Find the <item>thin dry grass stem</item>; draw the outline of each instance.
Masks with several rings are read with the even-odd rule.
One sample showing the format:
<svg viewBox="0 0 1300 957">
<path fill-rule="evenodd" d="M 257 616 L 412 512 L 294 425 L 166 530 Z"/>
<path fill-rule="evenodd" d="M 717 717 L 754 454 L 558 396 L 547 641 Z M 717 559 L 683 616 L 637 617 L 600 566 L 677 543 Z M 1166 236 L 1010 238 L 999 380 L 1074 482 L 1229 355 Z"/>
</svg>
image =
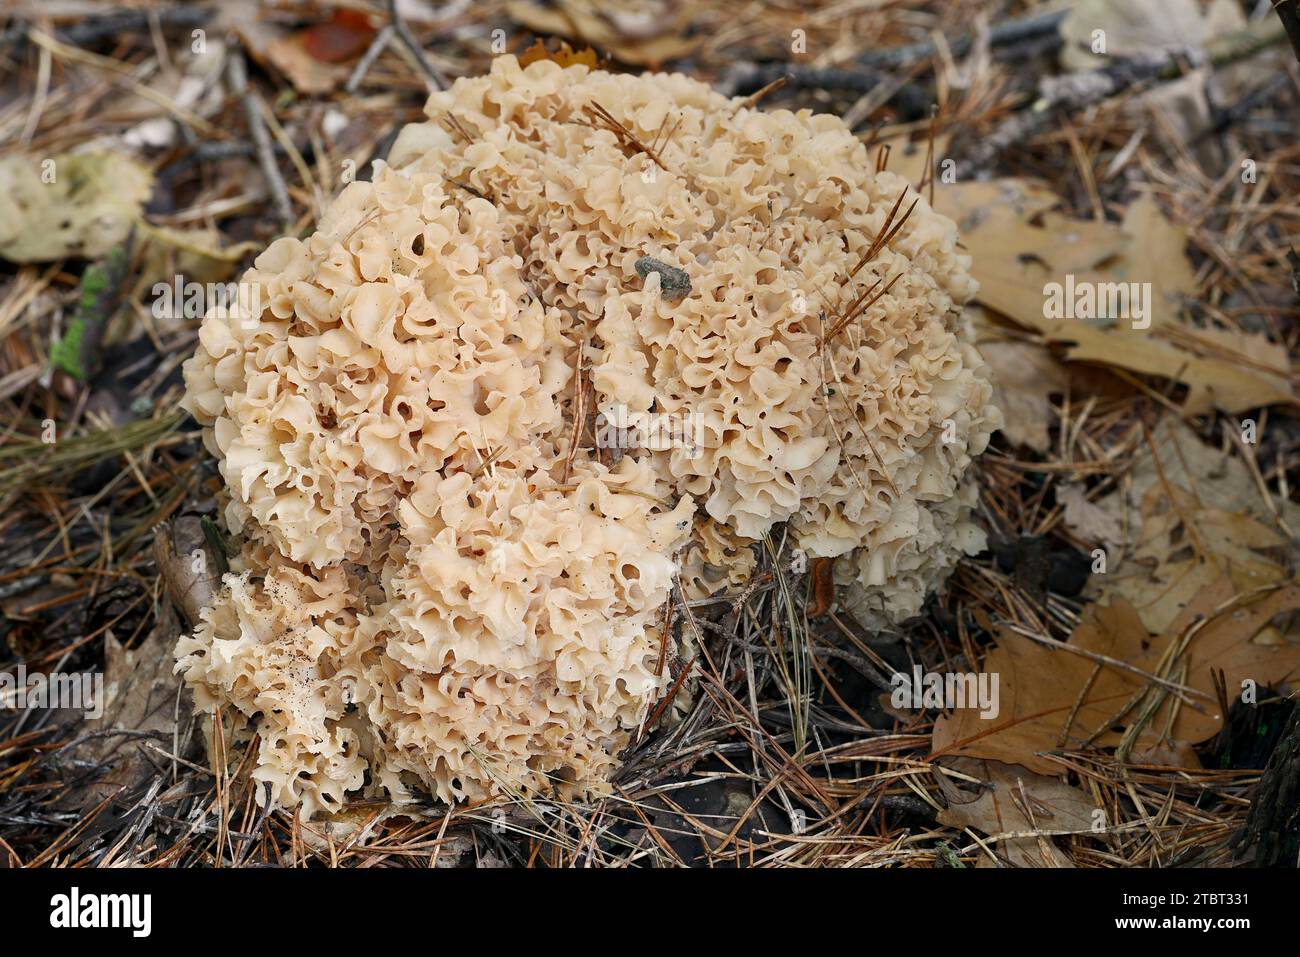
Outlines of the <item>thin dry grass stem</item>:
<svg viewBox="0 0 1300 957">
<path fill-rule="evenodd" d="M 758 103 L 769 95 L 784 87 L 788 82 L 788 77 L 783 76 L 776 79 L 767 84 L 743 100 L 737 109 L 753 109 Z"/>
<path fill-rule="evenodd" d="M 874 260 L 876 255 L 887 245 L 907 221 L 919 200 L 919 196 L 915 199 L 907 211 L 895 224 L 894 220 L 907 194 L 906 188 L 891 208 L 884 223 L 874 239 L 853 269 L 849 273 L 844 282 L 848 283 L 868 264 Z"/>
<path fill-rule="evenodd" d="M 458 138 L 468 145 L 475 142 L 476 138 L 455 114 L 449 111 L 442 114 L 439 119 L 439 123 L 454 138 Z"/>
<path fill-rule="evenodd" d="M 582 112 L 588 119 L 589 125 L 597 129 L 604 129 L 613 133 L 621 148 L 630 155 L 643 154 L 650 158 L 660 169 L 667 172 L 667 168 L 657 152 L 643 142 L 623 124 L 598 103 L 593 102 L 586 105 Z"/>
<path fill-rule="evenodd" d="M 892 288 L 902 276 L 902 272 L 893 276 L 877 293 L 876 289 L 880 286 L 881 280 L 866 289 L 853 301 L 845 312 L 825 335 L 824 342 L 828 342 L 833 339 L 891 291 Z"/>
<path fill-rule="evenodd" d="M 574 374 L 574 392 L 572 402 L 572 422 L 568 448 L 563 471 L 563 483 L 567 484 L 570 478 L 573 461 L 580 443 L 586 419 L 586 391 L 584 379 L 584 361 L 586 345 L 585 340 L 579 344 L 575 361 Z"/>
<path fill-rule="evenodd" d="M 920 183 L 916 184 L 918 193 L 924 192 L 928 188 L 928 201 L 933 207 L 935 177 L 934 173 L 935 161 L 935 144 L 938 116 L 937 106 L 931 109 L 930 122 L 927 129 L 927 138 L 925 166 Z"/>
</svg>

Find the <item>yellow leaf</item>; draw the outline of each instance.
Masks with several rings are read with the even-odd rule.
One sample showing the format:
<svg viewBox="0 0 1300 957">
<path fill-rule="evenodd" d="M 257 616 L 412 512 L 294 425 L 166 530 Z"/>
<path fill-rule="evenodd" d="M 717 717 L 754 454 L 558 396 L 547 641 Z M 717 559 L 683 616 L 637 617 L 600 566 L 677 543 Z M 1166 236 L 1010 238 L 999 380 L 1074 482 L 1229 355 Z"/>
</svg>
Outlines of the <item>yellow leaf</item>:
<svg viewBox="0 0 1300 957">
<path fill-rule="evenodd" d="M 124 241 L 152 190 L 153 176 L 148 169 L 122 153 L 100 152 L 60 156 L 47 159 L 18 154 L 0 159 L 0 256 L 14 262 L 46 262 L 68 257 L 99 258 Z"/>
<path fill-rule="evenodd" d="M 1216 409 L 1234 413 L 1273 404 L 1296 404 L 1287 350 L 1258 335 L 1187 326 L 1180 317 L 1182 299 L 1193 290 L 1194 277 L 1185 257 L 1186 234 L 1165 219 L 1149 196 L 1132 204 L 1123 226 L 1068 218 L 1054 211 L 1060 200 L 1039 182 L 1012 180 L 944 185 L 936 195 L 936 208 L 957 220 L 980 287 L 978 302 L 1066 347 L 1067 359 L 1099 363 L 1182 383 L 1189 388 L 1183 410 L 1190 416 Z M 1100 307 L 1076 309 L 1075 290 L 1100 300 L 1109 293 L 1129 294 L 1132 283 L 1147 284 L 1136 290 L 1139 298 L 1118 298 L 1131 315 L 1107 318 Z"/>
</svg>

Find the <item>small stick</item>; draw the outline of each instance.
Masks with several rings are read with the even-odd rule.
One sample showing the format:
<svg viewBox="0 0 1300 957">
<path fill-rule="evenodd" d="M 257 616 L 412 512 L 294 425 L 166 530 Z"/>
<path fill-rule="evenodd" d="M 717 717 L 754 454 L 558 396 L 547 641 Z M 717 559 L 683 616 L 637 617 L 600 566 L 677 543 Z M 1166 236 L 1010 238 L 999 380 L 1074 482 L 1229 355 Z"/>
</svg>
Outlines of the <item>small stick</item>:
<svg viewBox="0 0 1300 957">
<path fill-rule="evenodd" d="M 752 109 L 764 98 L 771 93 L 783 87 L 787 84 L 788 80 L 787 76 L 781 76 L 767 84 L 746 98 L 740 105 L 739 109 Z"/>
<path fill-rule="evenodd" d="M 1174 695 L 1185 704 L 1205 714 L 1204 708 L 1189 699 L 1189 694 L 1208 700 L 1214 700 L 1212 696 L 1195 688 L 1182 686 L 1176 682 L 1146 671 L 1125 661 L 1100 653 L 1072 645 L 1045 635 L 1041 635 L 1013 623 L 1005 623 L 1004 627 L 1017 634 L 1040 643 L 1048 647 L 1065 651 L 1075 654 L 1097 663 L 1126 672 L 1158 686 Z"/>
<path fill-rule="evenodd" d="M 1300 0 L 1273 0 L 1273 7 L 1281 20 L 1297 60 L 1300 61 Z"/>
<path fill-rule="evenodd" d="M 934 153 L 936 129 L 938 110 L 937 105 L 932 105 L 927 144 L 926 165 L 922 180 L 923 186 L 928 180 L 929 190 L 929 202 L 933 207 L 934 201 Z"/>
<path fill-rule="evenodd" d="M 388 23 L 377 33 L 369 47 L 350 75 L 344 87 L 345 91 L 349 93 L 354 93 L 378 58 L 390 44 L 395 32 L 393 25 Z"/>
<path fill-rule="evenodd" d="M 57 31 L 55 35 L 60 42 L 75 46 L 86 46 L 107 38 L 118 38 L 122 34 L 149 31 L 152 21 L 163 27 L 185 28 L 202 27 L 217 12 L 212 8 L 180 6 L 156 10 L 128 10 L 81 18 L 78 22 Z M 0 47 L 26 39 L 26 27 L 20 26 L 0 34 Z"/>
<path fill-rule="evenodd" d="M 1127 90 L 1178 78 L 1181 74 L 1180 57 L 1156 53 L 1145 54 L 1117 60 L 1103 67 L 1060 77 L 1047 77 L 1039 82 L 1037 95 L 1024 98 L 1012 108 L 1013 112 L 967 153 L 967 162 L 973 171 L 990 170 L 1006 150 L 1037 136 L 1063 111 L 1078 111 Z M 1283 26 L 1264 21 L 1239 31 L 1215 38 L 1207 44 L 1206 54 L 1210 66 L 1225 66 L 1251 57 L 1286 38 Z"/>
<path fill-rule="evenodd" d="M 474 138 L 463 124 L 453 113 L 447 112 L 440 119 L 440 123 L 454 138 L 458 136 L 462 138 L 467 145 L 474 143 Z"/>
<path fill-rule="evenodd" d="M 593 101 L 585 106 L 582 112 L 589 117 L 589 124 L 594 128 L 603 128 L 613 133 L 622 149 L 645 154 L 661 169 L 667 172 L 667 168 L 656 151 L 642 142 L 634 133 L 599 104 Z"/>
<path fill-rule="evenodd" d="M 391 24 L 398 37 L 415 59 L 420 69 L 425 75 L 427 81 L 437 90 L 445 90 L 449 85 L 447 80 L 429 61 L 397 11 L 396 0 L 388 0 L 388 8 L 391 20 Z"/>
<path fill-rule="evenodd" d="M 1045 13 L 1036 13 L 1010 20 L 992 27 L 989 36 L 989 42 L 992 47 L 1011 45 L 1054 34 L 1069 9 L 1061 9 Z M 856 62 L 864 67 L 886 68 L 897 67 L 920 61 L 928 61 L 939 49 L 931 39 L 923 42 L 908 45 L 869 51 L 858 57 Z M 948 45 L 953 56 L 962 56 L 974 45 L 975 35 L 970 33 L 949 41 Z"/>
<path fill-rule="evenodd" d="M 673 621 L 673 613 L 674 599 L 681 600 L 681 595 L 670 595 L 670 599 L 665 606 L 665 616 L 661 636 L 658 659 L 655 671 L 656 678 L 661 677 L 666 663 L 668 645 L 670 640 Z"/>
<path fill-rule="evenodd" d="M 889 293 L 895 283 L 902 277 L 903 273 L 899 272 L 895 274 L 881 290 L 869 299 L 865 298 L 879 285 L 880 279 L 857 299 L 850 309 L 825 337 L 825 342 L 832 340 L 858 317 L 863 314 L 882 298 Z"/>
<path fill-rule="evenodd" d="M 821 68 L 794 63 L 783 62 L 766 64 L 742 63 L 733 66 L 717 86 L 718 91 L 729 97 L 734 97 L 748 90 L 757 89 L 754 97 L 764 96 L 775 88 L 772 83 L 781 79 L 793 89 L 847 90 L 863 95 L 877 89 L 885 80 L 883 74 L 859 69 Z M 889 90 L 887 101 L 893 102 L 898 113 L 906 120 L 924 117 L 930 98 L 914 83 L 906 81 Z M 752 105 L 747 101 L 742 106 Z"/>
<path fill-rule="evenodd" d="M 585 401 L 585 390 L 583 378 L 583 364 L 586 341 L 580 343 L 575 363 L 574 411 L 573 426 L 564 466 L 564 482 L 568 483 L 578 446 L 581 441 L 586 414 Z"/>
<path fill-rule="evenodd" d="M 246 66 L 242 53 L 235 51 L 230 58 L 228 66 L 228 77 L 233 93 L 241 99 L 260 164 L 266 176 L 279 219 L 286 228 L 293 224 L 294 218 L 291 204 L 286 185 L 276 163 L 274 150 L 269 133 L 259 106 L 257 94 L 248 87 Z"/>
</svg>

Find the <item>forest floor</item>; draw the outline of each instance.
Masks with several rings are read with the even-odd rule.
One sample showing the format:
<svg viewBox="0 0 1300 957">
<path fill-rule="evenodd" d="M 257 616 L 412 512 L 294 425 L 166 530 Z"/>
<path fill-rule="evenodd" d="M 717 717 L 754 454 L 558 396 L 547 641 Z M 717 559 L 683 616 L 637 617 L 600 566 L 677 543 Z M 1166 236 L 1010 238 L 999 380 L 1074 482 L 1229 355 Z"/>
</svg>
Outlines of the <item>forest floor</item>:
<svg viewBox="0 0 1300 957">
<path fill-rule="evenodd" d="M 73 709 L 0 708 L 0 866 L 996 866 L 1165 867 L 1297 862 L 1300 723 L 1291 695 L 1299 685 L 1300 429 L 1295 367 L 1300 329 L 1300 66 L 1282 23 L 1297 4 L 1180 1 L 1051 3 L 923 0 L 809 2 L 506 0 L 398 3 L 399 31 L 386 4 L 342 1 L 191 4 L 16 0 L 0 18 L 0 403 L 0 663 L 7 672 L 104 673 L 111 703 L 98 719 Z M 259 808 L 244 752 L 210 763 L 171 663 L 187 600 L 174 563 L 215 538 L 219 478 L 194 421 L 179 410 L 181 363 L 193 352 L 199 317 L 154 313 L 154 285 L 177 274 L 226 282 L 277 234 L 306 234 L 349 170 L 362 176 L 421 109 L 432 82 L 481 74 L 499 52 L 598 61 L 612 71 L 679 71 L 773 108 L 840 114 L 882 164 L 905 175 L 958 223 L 982 290 L 971 310 L 1007 422 L 978 466 L 989 551 L 962 562 L 945 589 L 896 634 L 868 634 L 836 607 L 823 563 L 796 577 L 765 552 L 747 588 L 673 616 L 704 634 L 685 718 L 649 726 L 626 755 L 611 798 L 579 804 L 541 798 L 476 807 L 359 803 L 327 821 Z M 1145 327 L 1046 314 L 1043 295 L 1052 278 L 1076 273 L 1095 282 L 1145 283 L 1156 292 Z M 991 727 L 971 710 L 894 707 L 890 674 L 996 672 L 1002 712 Z M 32 189 L 33 171 L 74 154 L 70 188 Z"/>
</svg>

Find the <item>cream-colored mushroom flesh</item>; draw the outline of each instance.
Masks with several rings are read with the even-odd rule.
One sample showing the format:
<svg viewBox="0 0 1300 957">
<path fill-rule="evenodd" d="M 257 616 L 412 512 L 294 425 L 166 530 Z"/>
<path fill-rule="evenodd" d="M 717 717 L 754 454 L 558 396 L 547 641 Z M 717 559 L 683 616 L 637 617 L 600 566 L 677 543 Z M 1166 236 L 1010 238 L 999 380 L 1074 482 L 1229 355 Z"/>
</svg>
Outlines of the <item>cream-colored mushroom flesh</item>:
<svg viewBox="0 0 1300 957">
<path fill-rule="evenodd" d="M 242 278 L 240 307 L 207 315 L 186 372 L 186 407 L 200 422 L 225 482 L 224 521 L 245 543 L 218 598 L 176 652 L 197 706 L 257 732 L 253 774 L 280 804 L 326 811 L 363 792 L 472 801 L 505 794 L 605 794 L 621 753 L 674 681 L 675 652 L 660 626 L 675 581 L 689 598 L 744 584 L 755 567 L 756 542 L 780 524 L 805 556 L 835 558 L 844 602 L 870 627 L 912 616 L 961 555 L 981 548 L 968 469 L 997 423 L 988 376 L 961 311 L 976 289 L 952 224 L 896 174 L 877 172 L 863 145 L 837 117 L 748 107 L 682 75 L 627 76 L 504 57 L 482 78 L 461 80 L 428 101 L 428 122 L 407 126 L 372 180 L 346 186 L 307 239 L 277 239 Z M 598 424 L 637 418 L 681 425 L 667 440 L 601 447 Z"/>
</svg>

